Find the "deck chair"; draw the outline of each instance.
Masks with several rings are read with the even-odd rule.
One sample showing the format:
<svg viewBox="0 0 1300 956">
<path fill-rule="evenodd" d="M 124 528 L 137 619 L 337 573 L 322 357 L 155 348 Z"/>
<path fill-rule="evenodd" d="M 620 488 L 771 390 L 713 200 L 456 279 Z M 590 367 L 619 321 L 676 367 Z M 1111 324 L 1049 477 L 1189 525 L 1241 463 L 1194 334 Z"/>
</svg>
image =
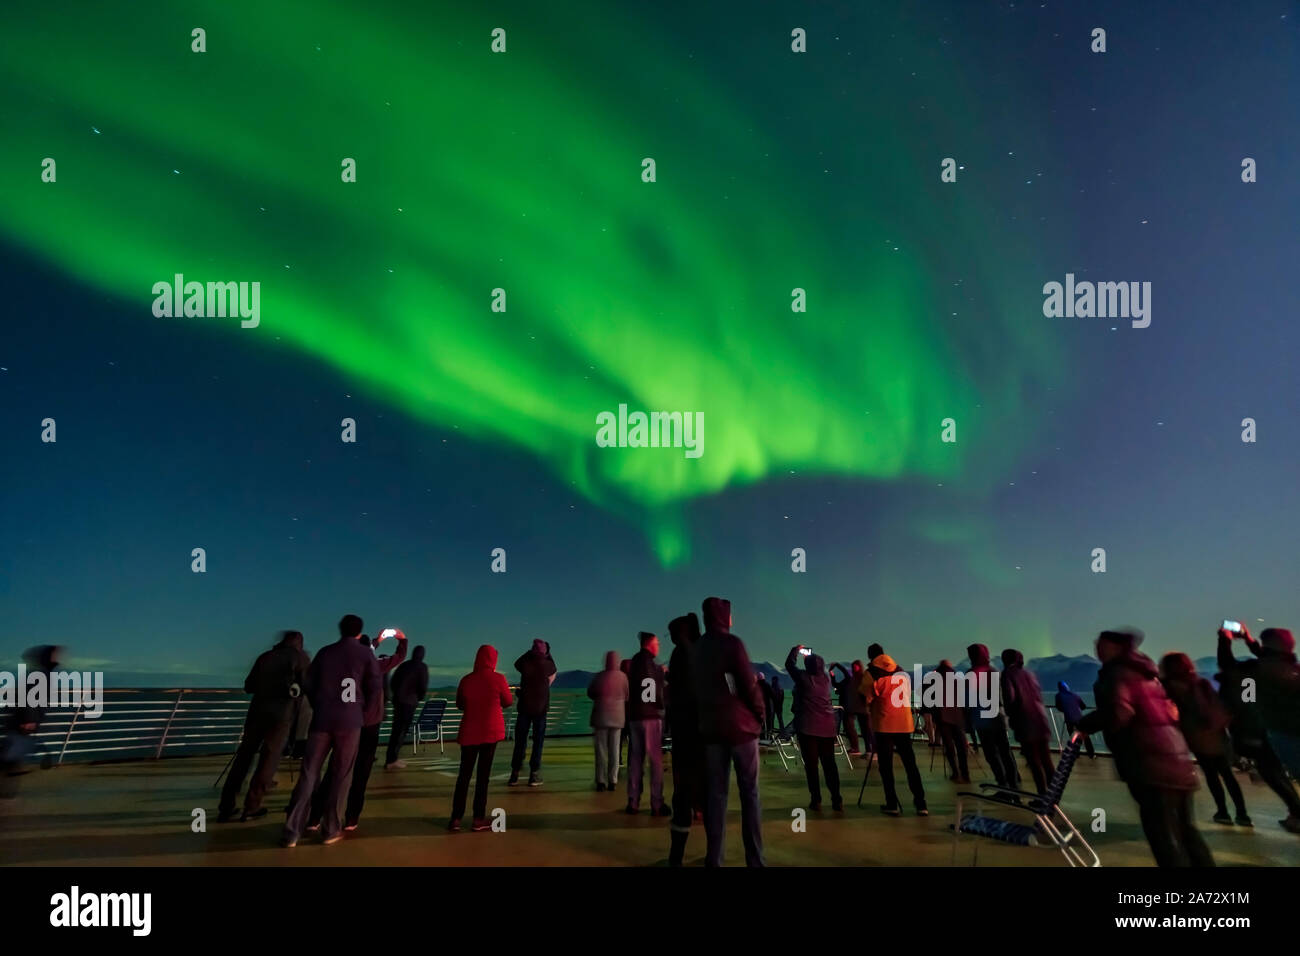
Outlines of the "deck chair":
<svg viewBox="0 0 1300 956">
<path fill-rule="evenodd" d="M 794 739 L 794 733 L 790 724 L 779 730 L 775 729 L 770 739 L 772 745 L 776 750 L 782 762 L 783 769 L 789 774 L 791 764 L 797 766 L 802 765 L 802 756 L 798 746 Z"/>
<path fill-rule="evenodd" d="M 988 783 L 981 784 L 981 789 L 990 793 L 958 792 L 955 812 L 952 859 L 955 864 L 959 836 L 963 833 L 1020 846 L 1054 848 L 1060 851 L 1070 866 L 1101 867 L 1100 858 L 1060 807 L 1060 800 L 1082 745 L 1082 735 L 1076 732 L 1065 746 L 1046 792 L 1040 795 Z M 1020 811 L 1034 816 L 1034 823 L 1024 823 L 972 813 L 963 815 L 963 804 L 968 798 L 999 805 L 1003 809 Z M 978 847 L 976 842 L 973 864 L 977 861 Z"/>
<path fill-rule="evenodd" d="M 417 754 L 420 743 L 426 740 L 437 740 L 440 748 L 440 753 L 445 753 L 443 730 L 443 720 L 448 703 L 447 699 L 439 698 L 433 698 L 425 702 L 413 726 L 413 753 Z"/>
</svg>

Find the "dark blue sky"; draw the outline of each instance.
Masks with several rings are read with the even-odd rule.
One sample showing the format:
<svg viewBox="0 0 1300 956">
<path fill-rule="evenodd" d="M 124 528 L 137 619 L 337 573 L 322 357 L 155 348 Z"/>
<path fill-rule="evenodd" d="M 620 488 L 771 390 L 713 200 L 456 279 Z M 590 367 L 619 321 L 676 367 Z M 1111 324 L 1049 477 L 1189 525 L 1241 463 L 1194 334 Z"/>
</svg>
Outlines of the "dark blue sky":
<svg viewBox="0 0 1300 956">
<path fill-rule="evenodd" d="M 974 4 L 868 16 L 842 3 L 810 15 L 742 5 L 689 16 L 656 4 L 654 18 L 682 16 L 681 49 L 718 51 L 709 75 L 748 97 L 755 122 L 779 128 L 808 88 L 771 96 L 739 39 L 718 39 L 729 21 L 743 40 L 764 23 L 806 22 L 819 43 L 835 31 L 856 53 L 828 65 L 827 86 L 903 84 L 913 65 L 890 56 L 889 31 L 903 31 L 931 57 L 957 57 L 983 140 L 954 148 L 970 168 L 997 166 L 980 201 L 1004 217 L 993 230 L 1045 248 L 1050 269 L 1022 290 L 1024 322 L 1050 323 L 1067 362 L 1022 402 L 1033 433 L 978 449 L 969 467 L 998 477 L 992 494 L 960 495 L 929 480 L 881 482 L 800 473 L 690 502 L 695 553 L 684 567 L 662 569 L 639 528 L 579 497 L 523 452 L 419 423 L 316 360 L 211 326 L 168 322 L 74 280 L 15 244 L 0 246 L 7 305 L 0 342 L 0 431 L 6 469 L 0 484 L 0 661 L 37 642 L 65 642 L 84 667 L 198 683 L 231 683 L 280 627 L 302 629 L 312 650 L 331 639 L 340 614 L 361 613 L 369 628 L 400 625 L 448 672 L 467 667 L 479 642 L 496 643 L 508 661 L 535 636 L 552 641 L 560 668 L 595 668 L 607 647 L 632 648 L 638 629 L 660 630 L 710 593 L 729 597 L 753 657 L 779 660 L 793 642 L 811 643 L 830 658 L 861 656 L 878 639 L 904 664 L 960 657 L 969 640 L 1021 645 L 1028 655 L 1087 652 L 1098 629 L 1127 622 L 1147 629 L 1149 649 L 1208 653 L 1220 617 L 1297 627 L 1297 503 L 1300 207 L 1297 4 Z M 1045 319 L 1040 283 L 1077 277 L 1153 283 L 1153 324 L 1143 331 L 1099 319 Z M 889 132 L 857 122 L 834 125 L 832 109 L 809 105 L 811 142 L 833 160 L 871 149 Z M 997 363 L 1000 345 L 974 303 L 957 339 Z M 943 141 L 945 100 L 933 98 L 915 124 Z M 349 415 L 363 425 L 363 442 L 342 445 L 337 422 Z M 966 251 L 949 247 L 935 280 L 957 274 Z M 1091 26 L 1108 28 L 1108 53 L 1086 50 Z M 489 573 L 491 548 L 508 548 L 508 574 Z M 808 574 L 790 574 L 790 547 L 808 550 Z M 40 420 L 57 418 L 58 444 L 40 443 Z M 191 547 L 207 549 L 207 574 L 189 572 Z M 1107 548 L 1107 574 L 1089 572 L 1091 548 Z M 1240 160 L 1257 160 L 1259 183 L 1240 182 Z M 1241 418 L 1258 421 L 1258 443 L 1241 443 Z M 831 201 L 824 183 L 809 202 Z"/>
</svg>

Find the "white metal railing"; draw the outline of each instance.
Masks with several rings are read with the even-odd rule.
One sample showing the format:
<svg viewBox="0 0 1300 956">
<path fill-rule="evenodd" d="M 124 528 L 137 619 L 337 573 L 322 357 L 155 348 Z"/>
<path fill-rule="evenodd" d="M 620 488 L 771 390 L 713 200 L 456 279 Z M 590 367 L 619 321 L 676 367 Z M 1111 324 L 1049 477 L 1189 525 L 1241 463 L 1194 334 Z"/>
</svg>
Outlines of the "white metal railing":
<svg viewBox="0 0 1300 956">
<path fill-rule="evenodd" d="M 52 708 L 46 712 L 34 740 L 37 749 L 32 757 L 54 764 L 79 761 L 141 759 L 229 752 L 238 746 L 248 706 L 249 696 L 239 688 L 148 688 L 140 689 L 105 689 L 101 715 L 90 718 L 84 708 Z M 589 735 L 590 703 L 582 692 L 554 691 L 548 715 L 548 736 Z M 451 696 L 443 719 L 444 735 L 453 740 L 462 718 Z M 507 737 L 512 739 L 516 716 L 513 709 L 506 712 Z M 391 709 L 381 725 L 381 739 L 386 739 L 391 730 Z"/>
</svg>

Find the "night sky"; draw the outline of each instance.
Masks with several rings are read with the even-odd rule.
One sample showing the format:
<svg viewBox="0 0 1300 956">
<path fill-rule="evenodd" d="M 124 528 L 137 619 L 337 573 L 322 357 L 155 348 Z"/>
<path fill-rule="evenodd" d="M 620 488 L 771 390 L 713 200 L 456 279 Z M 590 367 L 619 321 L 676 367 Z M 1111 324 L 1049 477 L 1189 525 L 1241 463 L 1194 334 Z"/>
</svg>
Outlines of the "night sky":
<svg viewBox="0 0 1300 956">
<path fill-rule="evenodd" d="M 73 666 L 103 668 L 108 682 L 234 683 L 280 628 L 302 629 L 309 650 L 333 640 L 342 613 L 406 630 L 441 676 L 467 669 L 480 642 L 497 644 L 507 663 L 536 636 L 551 640 L 559 667 L 587 669 L 715 593 L 729 598 L 753 658 L 778 660 L 798 641 L 833 659 L 859 657 L 878 640 L 904 665 L 960 658 L 973 639 L 1038 655 L 1087 653 L 1098 630 L 1127 623 L 1146 629 L 1146 651 L 1209 654 L 1222 617 L 1297 627 L 1300 300 L 1300 10 L 1295 3 L 577 3 L 140 3 L 6 5 L 0 16 L 0 269 L 5 288 L 0 380 L 0 662 L 39 642 L 67 643 Z M 238 317 L 154 317 L 152 286 L 180 272 L 187 280 L 261 282 L 260 325 L 242 329 Z M 704 413 L 704 451 L 597 447 L 596 415 L 629 408 Z M 1044 283 L 1079 280 L 1152 283 L 1151 322 L 1044 316 Z M 1090 52 L 1092 28 L 1106 29 L 1106 53 Z M 191 52 L 192 28 L 206 29 L 207 53 Z M 357 182 L 341 182 L 342 158 L 356 158 Z M 807 550 L 807 573 L 790 571 L 794 547 Z M 940 182 L 944 157 L 959 164 L 956 183 Z M 807 53 L 791 52 L 793 28 L 807 30 Z M 507 573 L 490 572 L 496 547 L 507 549 Z M 207 572 L 190 571 L 194 547 L 206 549 Z M 43 158 L 57 160 L 57 182 L 41 181 Z M 340 441 L 342 419 L 355 419 L 357 442 Z M 506 29 L 506 53 L 491 52 L 493 28 Z M 1258 182 L 1242 183 L 1244 157 L 1256 160 Z M 1241 441 L 1244 417 L 1256 419 L 1257 442 Z M 57 442 L 41 442 L 44 418 L 56 419 Z M 792 312 L 792 289 L 806 290 L 807 312 Z"/>
</svg>

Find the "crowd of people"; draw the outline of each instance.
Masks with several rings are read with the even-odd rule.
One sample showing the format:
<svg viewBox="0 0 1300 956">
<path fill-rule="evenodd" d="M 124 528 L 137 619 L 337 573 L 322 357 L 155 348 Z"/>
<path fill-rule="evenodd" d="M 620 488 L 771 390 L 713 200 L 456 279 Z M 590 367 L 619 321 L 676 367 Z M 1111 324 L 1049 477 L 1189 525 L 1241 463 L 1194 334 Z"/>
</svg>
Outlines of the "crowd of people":
<svg viewBox="0 0 1300 956">
<path fill-rule="evenodd" d="M 641 631 L 637 653 L 625 661 L 612 649 L 589 685 L 595 790 L 614 793 L 627 743 L 626 813 L 638 814 L 647 791 L 651 816 L 671 816 L 669 864 L 681 866 L 692 824 L 702 820 L 709 866 L 723 863 L 726 810 L 734 772 L 740 805 L 745 861 L 752 866 L 764 865 L 759 780 L 759 742 L 784 734 L 798 742 L 813 812 L 822 811 L 824 783 L 833 813 L 845 811 L 835 747 L 847 735 L 850 754 L 870 753 L 878 762 L 886 816 L 902 815 L 893 758 L 900 760 L 916 815 L 930 812 L 912 740 L 919 729 L 943 752 L 952 782 L 970 783 L 970 753 L 979 755 L 999 786 L 1012 791 L 1022 784 L 1010 737 L 1014 736 L 1037 793 L 1046 793 L 1055 769 L 1051 748 L 1053 729 L 1039 684 L 1017 649 L 1004 649 L 998 671 L 985 644 L 967 646 L 968 674 L 996 678 L 1000 693 L 991 706 L 955 696 L 959 681 L 940 681 L 941 695 L 914 712 L 910 677 L 878 643 L 868 647 L 866 662 L 832 663 L 802 644 L 791 648 L 784 663 L 794 698 L 789 725 L 779 676 L 765 681 L 732 628 L 731 604 L 712 596 L 703 602 L 702 619 L 690 612 L 668 622 L 673 649 L 666 667 L 659 663 L 659 636 Z M 1288 808 L 1282 827 L 1300 834 L 1300 800 L 1291 777 L 1300 778 L 1300 673 L 1291 632 L 1271 627 L 1257 641 L 1243 628 L 1219 631 L 1217 690 L 1183 653 L 1166 654 L 1157 664 L 1138 650 L 1143 635 L 1134 629 L 1102 631 L 1095 644 L 1100 665 L 1092 709 L 1063 681 L 1054 700 L 1067 728 L 1096 757 L 1090 735 L 1100 732 L 1138 808 L 1144 832 L 1159 865 L 1214 865 L 1191 811 L 1200 766 L 1216 805 L 1214 823 L 1252 827 L 1233 762 L 1246 757 Z M 288 632 L 254 664 L 244 688 L 254 696 L 221 799 L 219 821 L 235 819 L 235 802 L 254 759 L 259 760 L 239 819 L 264 816 L 262 802 L 299 710 L 309 711 L 299 777 L 288 806 L 281 844 L 293 847 L 305 831 L 319 830 L 326 844 L 358 826 L 387 701 L 394 707 L 385 767 L 401 769 L 400 748 L 429 684 L 422 646 L 407 660 L 407 638 L 396 628 L 369 639 L 355 614 L 339 621 L 340 638 L 308 660 L 298 632 Z M 484 644 L 456 690 L 461 758 L 447 828 L 460 830 L 472 784 L 471 828 L 490 829 L 486 802 L 496 747 L 506 736 L 505 712 L 517 702 L 493 647 Z M 542 753 L 556 667 L 548 642 L 537 640 L 513 664 L 520 676 L 509 786 L 518 786 L 531 740 L 528 786 L 542 786 Z M 664 740 L 671 740 L 672 796 L 664 797 Z M 398 640 L 394 654 L 376 657 L 375 648 L 390 636 Z M 1240 638 L 1253 658 L 1236 660 L 1232 643 Z M 936 667 L 941 676 L 956 671 L 947 659 Z"/>
</svg>

